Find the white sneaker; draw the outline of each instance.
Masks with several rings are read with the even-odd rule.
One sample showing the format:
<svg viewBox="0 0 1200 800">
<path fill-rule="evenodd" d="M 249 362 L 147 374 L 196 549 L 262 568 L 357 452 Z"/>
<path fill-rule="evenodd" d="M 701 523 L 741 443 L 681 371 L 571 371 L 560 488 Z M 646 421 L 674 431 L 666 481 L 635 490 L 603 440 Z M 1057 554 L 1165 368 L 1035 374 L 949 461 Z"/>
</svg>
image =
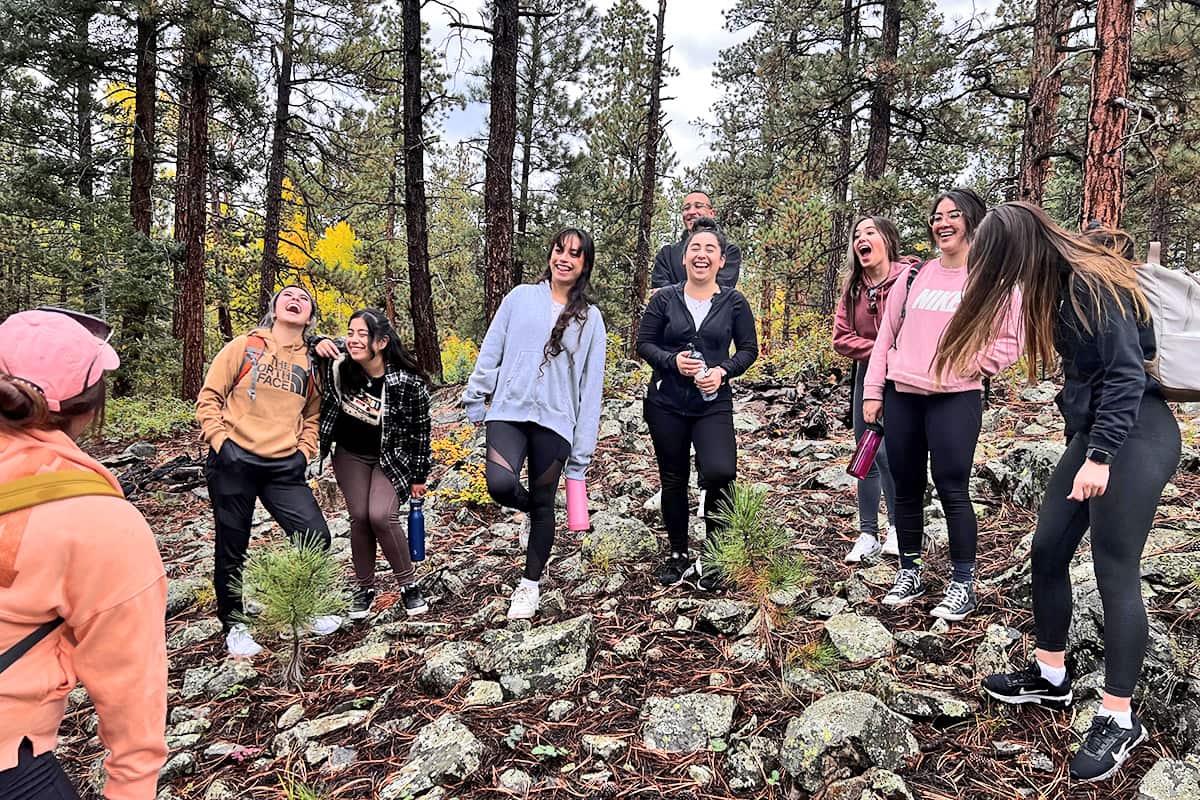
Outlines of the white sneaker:
<svg viewBox="0 0 1200 800">
<path fill-rule="evenodd" d="M 895 526 L 889 526 L 887 533 L 882 545 L 882 554 L 899 557 L 899 545 L 897 532 Z"/>
<path fill-rule="evenodd" d="M 342 626 L 342 617 L 336 615 L 320 616 L 315 619 L 310 627 L 310 632 L 317 636 L 324 636 L 329 635 L 337 631 Z"/>
<path fill-rule="evenodd" d="M 532 587 L 519 582 L 512 595 L 509 609 L 506 617 L 511 620 L 530 619 L 536 615 L 540 604 L 540 587 L 534 586 Z"/>
<path fill-rule="evenodd" d="M 866 533 L 861 533 L 852 548 L 845 557 L 845 562 L 850 563 L 857 563 L 865 559 L 873 558 L 879 554 L 882 548 L 878 540 L 870 534 Z"/>
<path fill-rule="evenodd" d="M 226 639 L 227 650 L 229 655 L 236 658 L 250 658 L 261 652 L 262 648 L 252 637 L 245 624 L 237 623 L 232 626 L 227 634 Z"/>
</svg>

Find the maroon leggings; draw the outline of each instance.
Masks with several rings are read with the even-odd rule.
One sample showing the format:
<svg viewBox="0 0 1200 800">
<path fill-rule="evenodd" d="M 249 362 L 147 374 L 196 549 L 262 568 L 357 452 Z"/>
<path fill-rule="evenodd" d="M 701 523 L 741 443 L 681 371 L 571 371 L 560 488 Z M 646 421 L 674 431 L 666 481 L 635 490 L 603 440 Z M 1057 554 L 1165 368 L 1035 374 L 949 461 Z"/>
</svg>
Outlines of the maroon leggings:
<svg viewBox="0 0 1200 800">
<path fill-rule="evenodd" d="M 406 532 L 400 517 L 400 503 L 394 487 L 379 467 L 377 459 L 355 454 L 343 447 L 337 447 L 332 463 L 336 479 L 345 499 L 349 513 L 353 564 L 357 580 L 362 587 L 373 587 L 375 579 L 376 546 L 378 542 L 401 587 L 413 583 L 414 571 L 410 557 Z"/>
</svg>

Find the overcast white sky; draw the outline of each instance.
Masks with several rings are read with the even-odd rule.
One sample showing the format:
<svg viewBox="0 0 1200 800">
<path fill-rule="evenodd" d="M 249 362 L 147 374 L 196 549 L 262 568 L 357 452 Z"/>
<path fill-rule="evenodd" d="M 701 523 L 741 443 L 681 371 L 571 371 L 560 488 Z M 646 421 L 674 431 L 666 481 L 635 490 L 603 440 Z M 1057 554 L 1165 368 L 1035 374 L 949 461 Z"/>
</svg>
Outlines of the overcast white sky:
<svg viewBox="0 0 1200 800">
<path fill-rule="evenodd" d="M 748 36 L 748 31 L 732 33 L 724 28 L 724 10 L 734 5 L 734 0 L 668 0 L 665 37 L 670 50 L 668 60 L 680 73 L 665 86 L 663 104 L 668 126 L 667 131 L 679 158 L 678 170 L 699 164 L 709 153 L 695 121 L 709 115 L 709 109 L 721 99 L 720 89 L 714 83 L 712 71 L 721 51 Z M 478 33 L 465 37 L 461 49 L 458 36 L 448 36 L 448 17 L 434 4 L 425 5 L 427 22 L 431 29 L 430 38 L 434 49 L 445 53 L 447 72 L 459 75 L 457 88 L 464 89 L 468 68 L 485 65 L 490 58 L 490 43 Z M 449 144 L 484 134 L 486 107 L 477 103 L 451 113 L 444 133 Z M 974 10 L 992 11 L 999 0 L 942 0 L 939 7 L 948 25 L 952 26 L 971 16 Z M 454 6 L 467 15 L 468 22 L 479 23 L 481 9 L 489 0 L 455 0 Z M 596 0 L 597 9 L 604 13 L 616 0 Z M 651 13 L 657 12 L 657 0 L 638 0 Z"/>
</svg>

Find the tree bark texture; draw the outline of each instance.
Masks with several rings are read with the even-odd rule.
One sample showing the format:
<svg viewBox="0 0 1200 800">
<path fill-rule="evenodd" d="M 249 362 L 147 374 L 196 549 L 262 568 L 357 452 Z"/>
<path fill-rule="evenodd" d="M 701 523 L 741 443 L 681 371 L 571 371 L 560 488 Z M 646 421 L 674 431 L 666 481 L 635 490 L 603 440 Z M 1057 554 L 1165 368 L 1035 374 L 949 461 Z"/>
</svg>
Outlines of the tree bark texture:
<svg viewBox="0 0 1200 800">
<path fill-rule="evenodd" d="M 135 102 L 130 197 L 130 212 L 134 228 L 145 236 L 150 236 L 152 221 L 152 190 L 154 174 L 155 130 L 157 90 L 158 13 L 157 0 L 144 0 L 138 5 L 135 81 Z"/>
<path fill-rule="evenodd" d="M 268 164 L 262 258 L 260 270 L 259 313 L 264 315 L 268 310 L 270 299 L 274 291 L 279 269 L 278 249 L 281 230 L 282 192 L 288 143 L 294 42 L 295 0 L 286 0 L 284 7 L 283 26 L 280 48 L 280 63 L 270 158 Z"/>
<path fill-rule="evenodd" d="M 490 81 L 489 135 L 485 166 L 484 209 L 485 234 L 484 253 L 485 322 L 490 323 L 504 297 L 512 287 L 513 269 L 513 206 L 512 173 L 516 131 L 516 96 L 519 37 L 518 30 L 519 0 L 495 0 L 492 26 L 492 55 Z"/>
<path fill-rule="evenodd" d="M 653 63 L 650 79 L 650 95 L 646 127 L 646 135 L 641 182 L 640 212 L 634 261 L 634 272 L 630 302 L 632 312 L 629 330 L 626 340 L 629 344 L 629 356 L 636 357 L 637 335 L 646 298 L 651 257 L 650 239 L 657 183 L 657 157 L 661 132 L 661 105 L 660 100 L 664 50 L 664 28 L 667 0 L 659 0 L 657 13 Z"/>
<path fill-rule="evenodd" d="M 208 24 L 212 11 L 211 0 L 203 2 L 187 55 L 190 72 L 190 101 L 187 110 L 187 154 L 186 177 L 182 195 L 185 206 L 182 215 L 182 241 L 185 249 L 180 287 L 180 323 L 183 357 L 180 396 L 186 400 L 195 400 L 202 385 L 204 376 L 205 263 L 207 161 L 209 140 L 208 127 L 211 69 L 209 59 L 213 33 Z"/>
<path fill-rule="evenodd" d="M 184 313 L 182 305 L 183 263 L 183 248 L 186 236 L 188 144 L 189 130 L 189 111 L 191 104 L 191 89 L 192 71 L 184 60 L 180 76 L 175 155 L 176 171 L 174 193 L 173 240 L 179 248 L 177 256 L 172 259 L 173 286 L 173 297 L 172 336 L 181 342 L 184 336 L 182 328 Z"/>
<path fill-rule="evenodd" d="M 95 219 L 94 210 L 96 171 L 93 154 L 92 122 L 95 110 L 95 101 L 93 96 L 94 72 L 90 60 L 79 64 L 76 80 L 76 139 L 78 164 L 79 226 L 79 249 L 80 273 L 84 308 L 87 312 L 104 316 L 106 311 L 103 295 L 103 281 L 95 253 Z M 90 24 L 97 11 L 96 3 L 86 2 L 79 5 L 75 22 L 75 34 L 81 54 L 90 52 Z"/>
<path fill-rule="evenodd" d="M 1076 0 L 1038 0 L 1036 5 L 1031 73 L 1022 140 L 1018 182 L 1018 198 L 1038 204 L 1042 202 L 1044 187 L 1050 176 L 1052 163 L 1049 155 L 1058 132 L 1057 115 L 1061 94 L 1063 79 L 1061 68 L 1065 55 L 1057 50 L 1063 39 L 1063 31 L 1068 27 L 1076 9 Z"/>
<path fill-rule="evenodd" d="M 517 239 L 523 246 L 527 235 L 530 212 L 529 184 L 532 167 L 532 143 L 537 101 L 537 94 L 541 79 L 541 63 L 544 20 L 543 5 L 539 3 L 531 20 L 529 68 L 523 100 L 521 124 L 521 136 L 522 144 L 520 178 L 517 206 Z M 523 252 L 518 252 L 514 260 L 513 285 L 518 285 L 525 281 Z"/>
<path fill-rule="evenodd" d="M 868 142 L 865 159 L 864 176 L 867 180 L 877 179 L 885 175 L 890 143 L 891 119 L 891 105 L 895 88 L 901 18 L 900 0 L 884 0 L 880 52 L 875 68 L 876 73 L 871 92 Z"/>
<path fill-rule="evenodd" d="M 1095 219 L 1108 226 L 1119 227 L 1124 206 L 1124 141 L 1128 120 L 1128 111 L 1122 100 L 1128 95 L 1132 27 L 1134 16 L 1134 0 L 1098 0 L 1096 14 L 1096 53 L 1094 57 L 1088 124 L 1088 131 L 1083 174 L 1083 203 L 1082 224 Z"/>
<path fill-rule="evenodd" d="M 422 95 L 422 37 L 420 13 L 421 0 L 402 0 L 404 62 L 403 96 L 404 112 L 405 192 L 405 214 L 410 292 L 410 313 L 413 325 L 415 357 L 426 374 L 440 382 L 442 377 L 439 341 L 433 303 L 429 259 L 428 214 L 424 170 L 424 147 Z"/>
<path fill-rule="evenodd" d="M 832 189 L 832 224 L 829 254 L 822 287 L 821 309 L 826 315 L 833 312 L 838 292 L 838 278 L 848 243 L 849 215 L 847 205 L 851 164 L 851 153 L 853 134 L 853 106 L 851 97 L 843 102 L 840 112 L 841 117 L 837 142 L 838 151 Z M 848 79 L 854 67 L 852 47 L 857 20 L 857 12 L 853 0 L 844 0 L 842 20 L 841 52 Z"/>
</svg>

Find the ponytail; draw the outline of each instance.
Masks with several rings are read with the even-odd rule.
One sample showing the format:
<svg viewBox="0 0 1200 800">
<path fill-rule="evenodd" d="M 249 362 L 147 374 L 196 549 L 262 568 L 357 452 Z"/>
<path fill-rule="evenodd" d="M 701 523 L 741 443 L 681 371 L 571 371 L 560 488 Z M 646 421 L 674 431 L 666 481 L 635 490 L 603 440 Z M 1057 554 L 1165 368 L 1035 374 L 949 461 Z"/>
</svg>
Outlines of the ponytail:
<svg viewBox="0 0 1200 800">
<path fill-rule="evenodd" d="M 106 397 L 106 382 L 101 379 L 78 395 L 62 402 L 60 412 L 51 412 L 42 393 L 35 384 L 18 377 L 0 373 L 0 433 L 12 433 L 33 430 L 66 430 L 74 418 L 90 413 L 95 413 L 94 429 L 103 428 Z"/>
</svg>

